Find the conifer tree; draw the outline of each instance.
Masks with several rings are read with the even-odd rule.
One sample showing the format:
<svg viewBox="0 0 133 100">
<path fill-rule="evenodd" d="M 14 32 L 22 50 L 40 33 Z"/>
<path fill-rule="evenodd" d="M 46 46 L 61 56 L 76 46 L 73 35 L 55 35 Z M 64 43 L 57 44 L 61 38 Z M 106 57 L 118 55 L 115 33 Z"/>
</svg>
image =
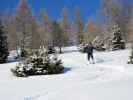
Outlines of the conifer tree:
<svg viewBox="0 0 133 100">
<path fill-rule="evenodd" d="M 4 25 L 3 27 L 1 20 L 0 23 L 0 63 L 4 63 L 8 60 L 7 59 L 9 52 L 8 51 L 7 38 L 6 34 L 4 30 Z"/>
<path fill-rule="evenodd" d="M 36 20 L 36 18 L 32 18 L 32 21 L 30 27 L 30 32 L 32 36 L 31 39 L 32 39 L 31 43 L 32 41 L 31 46 L 32 44 L 31 48 L 33 49 L 37 49 L 40 48 L 41 42 L 41 37 L 38 30 L 39 25 L 38 24 Z"/>
<path fill-rule="evenodd" d="M 61 16 L 62 16 L 61 24 L 61 28 L 63 32 L 64 38 L 64 45 L 68 45 L 69 43 L 69 38 L 70 32 L 69 34 L 70 30 L 70 24 L 69 20 L 68 11 L 67 7 L 64 7 L 62 10 Z"/>
<path fill-rule="evenodd" d="M 122 38 L 122 34 L 120 28 L 119 29 L 118 25 L 114 25 L 113 29 L 112 30 L 113 37 L 112 38 L 112 42 L 111 40 L 112 44 L 111 42 L 112 46 L 112 50 L 125 49 L 125 43 L 123 39 Z"/>
<path fill-rule="evenodd" d="M 83 43 L 84 39 L 83 31 L 84 27 L 84 25 L 81 19 L 81 15 L 80 10 L 77 6 L 76 10 L 75 23 L 76 32 L 77 38 L 77 44 L 79 44 Z"/>
<path fill-rule="evenodd" d="M 40 14 L 41 23 L 40 32 L 42 44 L 43 46 L 47 47 L 52 44 L 51 41 L 50 31 L 51 29 L 51 22 L 49 18 L 49 16 L 46 10 L 42 10 Z"/>
<path fill-rule="evenodd" d="M 54 55 L 48 54 L 48 51 L 44 48 L 40 48 L 40 49 L 34 52 L 33 53 L 32 55 L 27 57 L 24 61 L 20 62 L 16 67 L 11 69 L 12 72 L 15 76 L 20 77 L 25 77 L 35 75 L 44 75 L 59 74 L 64 72 L 64 67 L 61 60 L 58 58 L 56 54 Z"/>
<path fill-rule="evenodd" d="M 32 49 L 32 35 L 33 35 L 32 31 L 33 27 L 32 29 L 33 25 L 33 19 L 34 19 L 30 8 L 28 4 L 27 0 L 20 0 L 20 2 L 16 10 L 16 14 L 15 18 L 17 33 L 17 39 L 18 43 L 17 44 L 18 46 L 21 50 L 21 57 L 25 57 L 29 51 L 30 50 Z"/>
<path fill-rule="evenodd" d="M 62 48 L 64 45 L 64 38 L 65 40 L 62 29 L 60 27 L 59 23 L 55 21 L 52 23 L 51 31 L 52 41 L 54 48 L 55 46 L 59 47 L 59 52 L 62 53 Z"/>
</svg>

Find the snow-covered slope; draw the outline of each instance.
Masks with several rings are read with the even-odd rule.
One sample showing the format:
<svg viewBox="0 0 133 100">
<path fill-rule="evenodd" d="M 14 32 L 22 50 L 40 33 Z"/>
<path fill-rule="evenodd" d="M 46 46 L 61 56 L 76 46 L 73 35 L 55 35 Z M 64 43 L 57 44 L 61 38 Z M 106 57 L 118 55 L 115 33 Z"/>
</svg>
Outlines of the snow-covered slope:
<svg viewBox="0 0 133 100">
<path fill-rule="evenodd" d="M 126 64 L 128 59 L 129 54 L 129 50 L 118 51 L 110 52 L 97 52 L 93 55 L 95 55 L 95 60 L 96 64 L 89 64 L 86 58 L 86 54 L 84 54 L 77 52 L 75 47 L 73 47 L 65 49 L 65 53 L 59 56 L 63 61 L 64 65 L 66 69 L 64 74 L 56 75 L 38 76 L 34 76 L 26 78 L 20 78 L 14 77 L 10 71 L 10 68 L 14 67 L 16 63 L 1 64 L 0 67 L 0 100 L 75 100 L 127 100 L 133 100 L 133 94 L 132 96 L 133 88 L 133 65 L 128 65 Z"/>
</svg>

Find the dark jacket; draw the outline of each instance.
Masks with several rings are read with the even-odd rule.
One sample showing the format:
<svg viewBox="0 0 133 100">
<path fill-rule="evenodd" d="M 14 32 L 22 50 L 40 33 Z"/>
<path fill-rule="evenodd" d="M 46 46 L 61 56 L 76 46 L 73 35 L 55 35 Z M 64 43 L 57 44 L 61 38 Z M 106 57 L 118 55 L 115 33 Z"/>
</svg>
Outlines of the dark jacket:
<svg viewBox="0 0 133 100">
<path fill-rule="evenodd" d="M 92 46 L 86 46 L 85 49 L 86 53 L 91 54 L 93 54 L 93 50 L 96 49 Z"/>
</svg>

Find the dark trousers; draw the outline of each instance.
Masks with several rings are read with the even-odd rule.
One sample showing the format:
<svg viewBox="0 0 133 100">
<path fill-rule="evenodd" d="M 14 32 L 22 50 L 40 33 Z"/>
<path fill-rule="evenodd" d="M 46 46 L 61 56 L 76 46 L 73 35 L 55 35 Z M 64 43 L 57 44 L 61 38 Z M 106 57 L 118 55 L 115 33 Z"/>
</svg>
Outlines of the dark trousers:
<svg viewBox="0 0 133 100">
<path fill-rule="evenodd" d="M 93 60 L 94 59 L 93 54 L 94 53 L 87 53 L 88 58 L 89 62 L 91 58 Z"/>
</svg>

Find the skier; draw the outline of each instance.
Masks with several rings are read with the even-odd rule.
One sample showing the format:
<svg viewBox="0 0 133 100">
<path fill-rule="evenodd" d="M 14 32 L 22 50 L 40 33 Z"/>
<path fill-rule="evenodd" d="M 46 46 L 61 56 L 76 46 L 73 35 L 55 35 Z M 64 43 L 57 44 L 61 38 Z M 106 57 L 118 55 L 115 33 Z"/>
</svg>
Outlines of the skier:
<svg viewBox="0 0 133 100">
<path fill-rule="evenodd" d="M 86 51 L 88 60 L 91 64 L 91 59 L 93 64 L 96 62 L 94 62 L 93 51 L 95 48 L 91 42 L 90 41 L 88 45 L 87 43 L 86 49 L 85 47 Z"/>
</svg>

